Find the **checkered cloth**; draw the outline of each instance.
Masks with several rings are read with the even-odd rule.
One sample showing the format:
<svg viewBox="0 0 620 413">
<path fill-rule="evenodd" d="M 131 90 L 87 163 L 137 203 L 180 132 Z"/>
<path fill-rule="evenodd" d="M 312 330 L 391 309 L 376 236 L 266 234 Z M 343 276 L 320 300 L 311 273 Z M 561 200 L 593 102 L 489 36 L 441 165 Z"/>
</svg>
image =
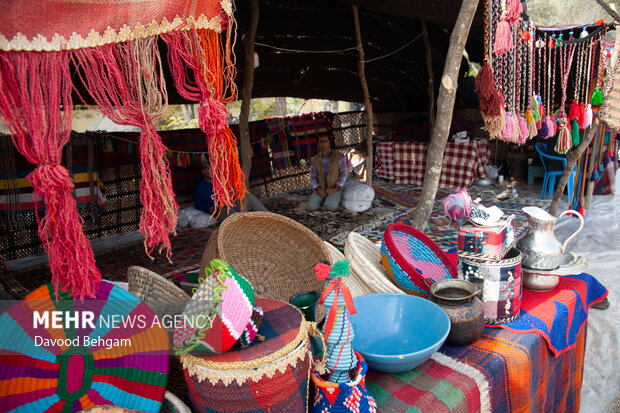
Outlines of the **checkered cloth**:
<svg viewBox="0 0 620 413">
<path fill-rule="evenodd" d="M 442 169 L 438 186 L 449 188 L 458 188 L 469 187 L 474 179 L 485 176 L 484 168 L 489 160 L 489 148 L 487 140 L 480 140 L 469 143 L 461 143 L 447 142 L 444 153 Z M 428 144 L 424 143 L 395 142 L 393 149 L 393 160 L 394 176 L 396 184 L 406 184 L 423 185 L 426 166 L 426 155 Z"/>
<path fill-rule="evenodd" d="M 394 179 L 393 158 L 394 142 L 378 142 L 376 146 L 374 162 L 375 162 L 375 171 L 376 175 L 382 178 L 387 179 Z"/>
</svg>

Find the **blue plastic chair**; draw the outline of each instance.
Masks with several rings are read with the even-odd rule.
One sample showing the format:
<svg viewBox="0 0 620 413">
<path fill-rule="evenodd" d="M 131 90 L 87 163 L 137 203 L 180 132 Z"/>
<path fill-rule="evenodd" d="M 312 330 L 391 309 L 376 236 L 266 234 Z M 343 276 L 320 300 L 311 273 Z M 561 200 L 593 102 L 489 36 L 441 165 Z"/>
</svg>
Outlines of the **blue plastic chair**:
<svg viewBox="0 0 620 413">
<path fill-rule="evenodd" d="M 537 142 L 535 147 L 540 156 L 545 172 L 543 181 L 543 185 L 541 199 L 544 200 L 546 192 L 551 198 L 553 195 L 556 176 L 561 176 L 567 164 L 566 158 L 547 154 L 547 145 L 541 142 Z M 567 184 L 567 193 L 569 206 L 572 201 L 574 182 L 576 171 L 574 167 Z M 550 160 L 562 161 L 562 169 L 552 169 L 548 164 Z"/>
</svg>

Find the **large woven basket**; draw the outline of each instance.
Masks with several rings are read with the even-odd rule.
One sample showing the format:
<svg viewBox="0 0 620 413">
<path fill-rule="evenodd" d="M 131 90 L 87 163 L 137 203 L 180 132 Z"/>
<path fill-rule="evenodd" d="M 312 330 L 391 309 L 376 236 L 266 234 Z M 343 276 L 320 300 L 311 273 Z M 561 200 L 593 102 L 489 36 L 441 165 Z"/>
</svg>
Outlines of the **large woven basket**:
<svg viewBox="0 0 620 413">
<path fill-rule="evenodd" d="M 356 279 L 360 280 L 363 286 L 364 294 L 359 295 L 375 293 L 405 293 L 391 281 L 381 263 L 381 254 L 379 248 L 370 240 L 358 233 L 350 232 L 347 238 L 344 250 L 345 257 L 350 261 L 352 273 Z"/>
<path fill-rule="evenodd" d="M 311 230 L 291 219 L 278 214 L 262 212 L 246 212 L 233 214 L 223 221 L 217 233 L 217 239 L 213 235 L 207 244 L 201 264 L 201 275 L 212 258 L 221 258 L 251 283 L 258 297 L 270 298 L 288 302 L 289 298 L 299 292 L 323 289 L 323 282 L 316 278 L 313 268 L 320 261 L 330 262 L 329 252 L 321 239 Z M 217 256 L 212 255 L 217 249 Z"/>
<path fill-rule="evenodd" d="M 359 276 L 353 269 L 351 265 L 351 273 L 349 277 L 344 277 L 343 280 L 344 283 L 348 288 L 350 292 L 353 297 L 357 297 L 363 295 L 370 294 L 371 292 L 366 286 L 362 279 Z M 333 264 L 341 260 L 347 259 L 343 253 L 334 246 L 326 241 L 325 240 L 325 244 L 330 253 L 330 264 L 334 265 Z"/>
<path fill-rule="evenodd" d="M 400 287 L 409 294 L 425 297 L 430 296 L 429 287 L 432 283 L 444 279 L 457 277 L 457 272 L 453 263 L 437 244 L 422 232 L 410 226 L 403 224 L 391 224 L 385 232 L 381 248 L 381 256 L 382 262 L 387 272 Z"/>
<path fill-rule="evenodd" d="M 181 359 L 194 411 L 209 412 L 300 412 L 306 413 L 310 370 L 311 354 L 308 333 L 309 323 L 304 322 L 300 311 L 290 304 L 275 300 L 257 298 L 256 305 L 264 309 L 264 318 L 258 333 L 265 335 L 264 341 L 254 341 L 245 350 L 236 346 L 227 353 L 205 356 L 182 355 Z"/>
</svg>

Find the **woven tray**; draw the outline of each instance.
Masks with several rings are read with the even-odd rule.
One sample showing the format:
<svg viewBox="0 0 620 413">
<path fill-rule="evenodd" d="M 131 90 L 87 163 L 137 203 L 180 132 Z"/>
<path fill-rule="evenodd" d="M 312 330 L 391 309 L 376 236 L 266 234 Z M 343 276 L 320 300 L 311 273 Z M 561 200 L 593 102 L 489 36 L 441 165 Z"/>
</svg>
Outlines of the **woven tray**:
<svg viewBox="0 0 620 413">
<path fill-rule="evenodd" d="M 343 280 L 344 284 L 347 286 L 353 297 L 356 297 L 372 293 L 372 292 L 366 285 L 357 272 L 354 271 L 351 264 L 351 273 L 349 277 L 344 277 Z M 342 260 L 347 259 L 343 253 L 330 243 L 326 242 L 325 243 L 330 253 L 330 264 L 334 265 L 333 264 L 338 261 Z"/>
<path fill-rule="evenodd" d="M 223 221 L 217 233 L 217 238 L 212 237 L 207 244 L 201 266 L 201 275 L 211 259 L 219 258 L 227 263 L 251 283 L 257 296 L 288 302 L 293 295 L 300 292 L 323 289 L 323 282 L 316 278 L 313 268 L 320 261 L 330 262 L 330 254 L 322 240 L 311 230 L 291 219 L 278 214 L 267 212 L 245 212 L 233 214 Z M 320 313 L 324 311 L 317 309 L 317 320 L 321 320 Z M 211 254 L 217 249 L 217 258 Z"/>
<path fill-rule="evenodd" d="M 457 278 L 456 268 L 452 262 L 436 243 L 423 233 L 412 227 L 404 224 L 391 224 L 385 232 L 381 248 L 382 262 L 387 272 L 400 287 L 409 294 L 425 297 L 429 297 L 429 286 L 436 281 L 449 278 Z"/>
<path fill-rule="evenodd" d="M 392 282 L 381 263 L 381 254 L 379 249 L 372 241 L 357 233 L 351 232 L 347 238 L 344 250 L 345 256 L 351 263 L 352 274 L 363 283 L 364 294 L 391 292 L 392 293 L 403 293 L 403 291 Z"/>
</svg>

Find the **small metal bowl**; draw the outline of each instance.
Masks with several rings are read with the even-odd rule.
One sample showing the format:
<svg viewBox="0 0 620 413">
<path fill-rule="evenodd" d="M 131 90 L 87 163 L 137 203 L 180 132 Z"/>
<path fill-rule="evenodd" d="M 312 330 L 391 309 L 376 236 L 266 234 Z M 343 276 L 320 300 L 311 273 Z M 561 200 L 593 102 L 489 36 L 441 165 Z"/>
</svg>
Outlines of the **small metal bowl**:
<svg viewBox="0 0 620 413">
<path fill-rule="evenodd" d="M 490 186 L 494 185 L 497 181 L 496 179 L 486 178 L 479 178 L 481 179 L 474 180 L 472 184 L 472 185 L 479 186 Z"/>
<path fill-rule="evenodd" d="M 522 268 L 523 282 L 523 286 L 529 290 L 541 292 L 550 291 L 554 289 L 559 283 L 560 277 L 557 275 L 550 275 L 527 271 L 529 270 Z"/>
</svg>

